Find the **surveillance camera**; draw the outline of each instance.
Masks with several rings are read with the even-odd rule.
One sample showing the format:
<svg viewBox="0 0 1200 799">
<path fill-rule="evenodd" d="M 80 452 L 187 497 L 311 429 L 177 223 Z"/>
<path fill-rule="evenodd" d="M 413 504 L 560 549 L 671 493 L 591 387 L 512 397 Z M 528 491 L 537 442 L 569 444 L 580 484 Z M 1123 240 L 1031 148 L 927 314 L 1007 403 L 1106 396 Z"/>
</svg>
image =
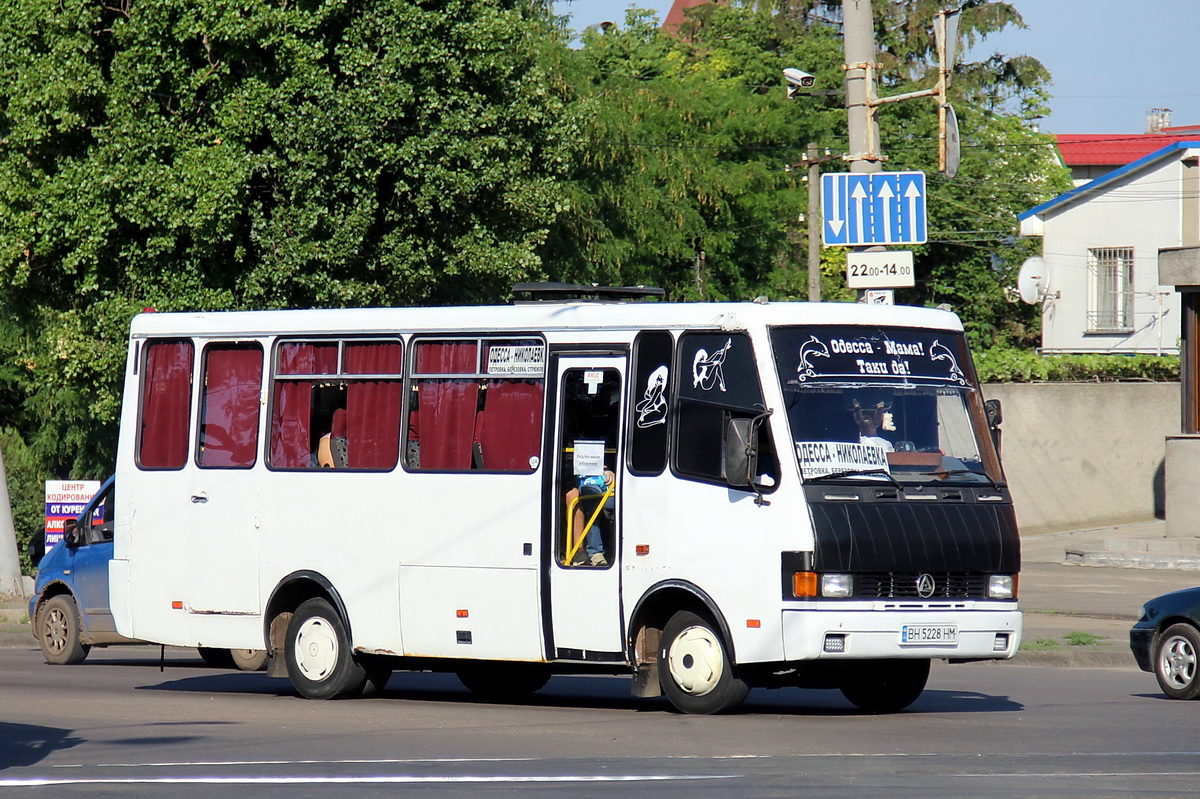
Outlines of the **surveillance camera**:
<svg viewBox="0 0 1200 799">
<path fill-rule="evenodd" d="M 805 88 L 810 88 L 814 86 L 815 82 L 815 76 L 798 69 L 792 68 L 783 69 L 784 76 L 788 82 L 794 86 Z"/>
</svg>

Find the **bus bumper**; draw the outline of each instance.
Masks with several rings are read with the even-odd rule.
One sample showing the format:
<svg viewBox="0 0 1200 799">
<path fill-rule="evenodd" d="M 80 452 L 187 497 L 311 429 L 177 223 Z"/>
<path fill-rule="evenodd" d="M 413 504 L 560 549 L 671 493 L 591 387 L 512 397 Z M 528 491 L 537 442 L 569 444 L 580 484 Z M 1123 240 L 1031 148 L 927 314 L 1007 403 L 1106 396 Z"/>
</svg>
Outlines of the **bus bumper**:
<svg viewBox="0 0 1200 799">
<path fill-rule="evenodd" d="M 911 658 L 918 659 L 1009 659 L 1017 653 L 1022 633 L 1022 613 L 1009 605 L 998 607 L 993 605 L 969 609 L 870 610 L 822 609 L 784 610 L 782 627 L 786 660 Z"/>
</svg>

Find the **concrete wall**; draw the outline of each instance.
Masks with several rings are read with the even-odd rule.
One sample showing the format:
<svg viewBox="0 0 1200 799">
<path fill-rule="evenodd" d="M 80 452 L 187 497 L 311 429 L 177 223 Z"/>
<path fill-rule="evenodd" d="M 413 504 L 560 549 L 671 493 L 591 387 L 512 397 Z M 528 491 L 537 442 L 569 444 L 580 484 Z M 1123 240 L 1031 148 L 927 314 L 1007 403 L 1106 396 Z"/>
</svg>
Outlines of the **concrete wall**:
<svg viewBox="0 0 1200 799">
<path fill-rule="evenodd" d="M 1004 409 L 1002 459 L 1015 504 L 1022 534 L 1084 529 L 1164 517 L 1166 437 L 1180 433 L 1180 387 L 1178 383 L 1050 383 L 1046 384 L 986 384 L 983 396 L 1001 400 Z"/>
</svg>

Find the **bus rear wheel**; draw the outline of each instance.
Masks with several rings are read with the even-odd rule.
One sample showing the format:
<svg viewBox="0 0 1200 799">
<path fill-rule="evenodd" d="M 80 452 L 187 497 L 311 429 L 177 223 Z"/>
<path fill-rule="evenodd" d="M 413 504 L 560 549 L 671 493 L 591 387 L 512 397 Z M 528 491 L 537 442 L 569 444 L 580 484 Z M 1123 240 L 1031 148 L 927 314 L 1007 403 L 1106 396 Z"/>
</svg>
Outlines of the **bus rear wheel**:
<svg viewBox="0 0 1200 799">
<path fill-rule="evenodd" d="M 749 693 L 749 685 L 735 674 L 734 665 L 721 635 L 709 621 L 690 611 L 678 611 L 665 625 L 661 639 L 658 668 L 660 684 L 664 693 L 676 709 L 683 713 L 707 715 L 726 712 L 739 706 Z"/>
<path fill-rule="evenodd" d="M 905 709 L 919 698 L 926 685 L 930 669 L 930 660 L 905 660 L 869 661 L 853 671 L 841 688 L 844 697 L 860 709 L 869 713 L 892 713 Z"/>
<path fill-rule="evenodd" d="M 285 655 L 288 675 L 294 687 L 301 696 L 311 699 L 330 699 L 360 695 L 368 679 L 364 666 L 353 656 L 345 626 L 339 615 L 329 602 L 322 598 L 313 598 L 302 603 L 295 611 L 288 626 L 285 645 Z"/>
</svg>

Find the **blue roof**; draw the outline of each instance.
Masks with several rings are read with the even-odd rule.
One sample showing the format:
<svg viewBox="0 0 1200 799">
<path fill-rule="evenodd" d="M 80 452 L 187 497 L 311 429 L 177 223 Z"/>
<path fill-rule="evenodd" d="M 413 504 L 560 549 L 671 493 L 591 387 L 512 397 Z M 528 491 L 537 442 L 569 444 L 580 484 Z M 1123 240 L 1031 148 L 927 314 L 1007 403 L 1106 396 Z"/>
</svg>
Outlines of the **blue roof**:
<svg viewBox="0 0 1200 799">
<path fill-rule="evenodd" d="M 1180 141 L 1168 145 L 1119 168 L 1109 172 L 1089 182 L 1019 214 L 1018 221 L 1040 214 L 1055 207 L 1069 203 L 1088 193 L 1092 192 L 1129 174 L 1136 171 L 1153 162 L 1161 160 L 1177 151 L 1192 148 L 1200 148 L 1200 141 Z"/>
</svg>

